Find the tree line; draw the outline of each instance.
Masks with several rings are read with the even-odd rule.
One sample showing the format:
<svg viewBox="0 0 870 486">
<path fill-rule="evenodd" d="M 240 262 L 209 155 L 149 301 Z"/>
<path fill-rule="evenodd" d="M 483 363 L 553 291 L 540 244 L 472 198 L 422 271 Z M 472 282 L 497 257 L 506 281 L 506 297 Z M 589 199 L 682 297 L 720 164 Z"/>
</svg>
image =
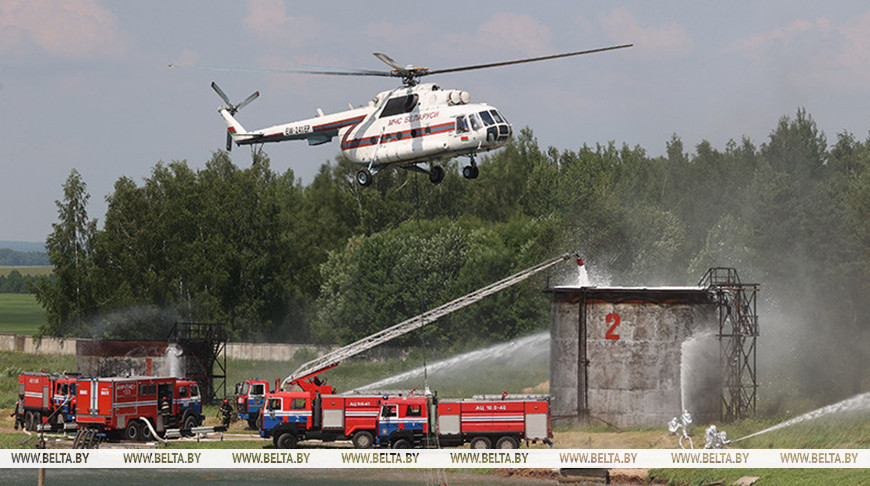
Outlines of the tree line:
<svg viewBox="0 0 870 486">
<path fill-rule="evenodd" d="M 0 275 L 0 293 L 30 293 L 36 280 L 36 277 L 31 275 L 23 275 L 17 270 L 13 269 L 6 275 Z"/>
<path fill-rule="evenodd" d="M 26 266 L 49 265 L 48 255 L 44 252 L 27 251 L 27 252 L 14 250 L 7 248 L 0 248 L 0 266 Z"/>
<path fill-rule="evenodd" d="M 747 138 L 730 141 L 721 151 L 704 140 L 689 151 L 676 134 L 666 142 L 666 155 L 652 157 L 642 147 L 613 143 L 569 149 L 541 148 L 530 129 L 523 129 L 507 147 L 479 160 L 480 177 L 472 181 L 462 179 L 457 161 L 447 165 L 445 180 L 438 186 L 412 171 L 386 170 L 375 176 L 373 185 L 362 189 L 354 181 L 355 166 L 342 158 L 323 164 L 311 183 L 303 185 L 290 169 L 282 173 L 273 170 L 266 152 L 253 151 L 251 167 L 237 168 L 223 151 L 214 152 L 203 168 L 194 170 L 184 161 L 157 164 L 142 185 L 124 176 L 115 183 L 103 224 L 88 218 L 86 182 L 74 170 L 64 185 L 64 199 L 57 202 L 59 218 L 46 244 L 55 275 L 41 279 L 32 287 L 49 314 L 44 334 L 140 337 L 163 329 L 154 321 L 189 320 L 222 323 L 233 338 L 281 341 L 345 343 L 381 329 L 562 252 L 579 250 L 593 275 L 605 276 L 614 285 L 696 284 L 709 266 L 737 267 L 744 281 L 758 282 L 778 310 L 817 327 L 814 344 L 836 351 L 831 359 L 844 361 L 867 356 L 870 266 L 870 142 L 841 132 L 831 144 L 805 109 L 781 118 L 760 146 Z M 407 341 L 445 347 L 470 346 L 513 337 L 548 326 L 549 306 L 541 288 L 561 276 L 549 272 L 445 318 Z M 127 319 L 137 325 L 122 326 L 124 309 L 148 310 Z M 860 377 L 850 372 L 851 387 L 860 387 Z"/>
</svg>

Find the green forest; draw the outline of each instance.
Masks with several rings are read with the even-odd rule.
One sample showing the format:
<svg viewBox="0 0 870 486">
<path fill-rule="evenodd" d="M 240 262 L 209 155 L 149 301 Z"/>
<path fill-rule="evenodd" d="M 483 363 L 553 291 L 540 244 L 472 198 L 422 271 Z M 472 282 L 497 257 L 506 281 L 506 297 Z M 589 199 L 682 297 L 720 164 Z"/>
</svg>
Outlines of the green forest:
<svg viewBox="0 0 870 486">
<path fill-rule="evenodd" d="M 762 143 L 739 137 L 719 150 L 706 141 L 686 148 L 677 134 L 664 143 L 667 155 L 651 157 L 643 147 L 614 143 L 570 149 L 540 148 L 531 129 L 523 129 L 507 147 L 479 160 L 480 178 L 463 180 L 456 160 L 447 165 L 444 182 L 433 186 L 425 175 L 403 170 L 384 170 L 365 189 L 354 182 L 356 167 L 341 158 L 323 164 L 312 182 L 303 185 L 290 168 L 282 173 L 273 170 L 266 152 L 253 151 L 250 167 L 237 168 L 223 151 L 214 152 L 202 169 L 192 169 L 185 160 L 157 164 L 142 185 L 125 176 L 116 181 L 103 222 L 87 217 L 87 184 L 75 170 L 68 176 L 47 250 L 55 273 L 30 285 L 49 315 L 44 335 L 125 338 L 162 336 L 176 320 L 222 323 L 233 339 L 285 342 L 348 343 L 565 251 L 581 253 L 593 278 L 614 285 L 696 284 L 710 266 L 737 267 L 744 282 L 760 283 L 762 291 L 762 339 L 776 339 L 772 334 L 793 336 L 798 343 L 787 352 L 805 356 L 797 366 L 840 365 L 837 379 L 850 389 L 862 387 L 860 374 L 849 363 L 868 357 L 870 298 L 870 142 L 844 132 L 829 141 L 808 112 L 801 110 L 781 118 Z M 405 342 L 439 349 L 466 348 L 522 335 L 549 326 L 549 304 L 543 288 L 568 277 L 555 272 L 530 280 L 447 317 Z"/>
</svg>

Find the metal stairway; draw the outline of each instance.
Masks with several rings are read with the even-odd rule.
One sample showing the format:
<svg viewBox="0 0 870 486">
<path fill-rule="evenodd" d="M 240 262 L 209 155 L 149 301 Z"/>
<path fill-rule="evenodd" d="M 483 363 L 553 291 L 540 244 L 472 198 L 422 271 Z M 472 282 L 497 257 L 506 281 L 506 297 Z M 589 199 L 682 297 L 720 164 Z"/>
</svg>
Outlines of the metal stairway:
<svg viewBox="0 0 870 486">
<path fill-rule="evenodd" d="M 722 414 L 724 420 L 732 420 L 746 417 L 756 412 L 757 390 L 756 344 L 759 334 L 756 307 L 758 284 L 742 284 L 735 268 L 714 267 L 709 269 L 699 283 L 700 286 L 707 287 L 712 301 L 717 307 L 719 330 L 717 335 L 720 341 L 720 363 L 724 370 L 722 389 Z"/>
</svg>

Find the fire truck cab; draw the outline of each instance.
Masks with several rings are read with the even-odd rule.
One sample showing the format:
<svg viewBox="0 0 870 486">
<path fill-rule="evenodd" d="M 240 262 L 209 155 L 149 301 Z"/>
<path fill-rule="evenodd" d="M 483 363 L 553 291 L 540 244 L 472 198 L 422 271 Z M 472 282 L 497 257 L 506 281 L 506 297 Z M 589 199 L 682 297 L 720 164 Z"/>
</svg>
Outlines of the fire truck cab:
<svg viewBox="0 0 870 486">
<path fill-rule="evenodd" d="M 350 439 L 356 448 L 369 448 L 375 446 L 378 433 L 378 416 L 382 398 L 375 396 L 313 395 L 306 391 L 274 392 L 269 395 L 263 413 L 263 422 L 260 432 L 262 437 L 271 437 L 276 447 L 283 448 L 293 448 L 299 440 L 317 439 L 327 442 Z"/>
<path fill-rule="evenodd" d="M 251 429 L 260 429 L 260 420 L 261 414 L 269 389 L 269 382 L 261 379 L 249 379 L 237 384 L 235 389 L 237 414 L 238 418 L 246 421 Z"/>
<path fill-rule="evenodd" d="M 410 396 L 408 397 L 385 397 L 381 402 L 378 420 L 378 434 L 376 442 L 379 446 L 397 448 L 409 448 L 417 446 L 427 446 L 434 445 L 433 437 L 430 433 L 432 429 L 429 419 L 434 401 L 432 397 L 422 396 Z"/>
<path fill-rule="evenodd" d="M 131 378 L 79 378 L 76 382 L 78 406 L 76 421 L 79 427 L 97 429 L 114 436 L 129 440 L 153 440 L 153 431 L 160 434 L 171 428 L 189 429 L 200 425 L 203 421 L 201 396 L 197 382 L 171 377 L 135 377 Z"/>
<path fill-rule="evenodd" d="M 76 377 L 63 374 L 33 373 L 21 373 L 19 379 L 18 398 L 22 406 L 24 427 L 28 430 L 36 430 L 39 425 L 48 425 L 52 430 L 63 429 L 65 424 L 74 422 L 75 418 L 76 405 L 75 385 Z"/>
</svg>

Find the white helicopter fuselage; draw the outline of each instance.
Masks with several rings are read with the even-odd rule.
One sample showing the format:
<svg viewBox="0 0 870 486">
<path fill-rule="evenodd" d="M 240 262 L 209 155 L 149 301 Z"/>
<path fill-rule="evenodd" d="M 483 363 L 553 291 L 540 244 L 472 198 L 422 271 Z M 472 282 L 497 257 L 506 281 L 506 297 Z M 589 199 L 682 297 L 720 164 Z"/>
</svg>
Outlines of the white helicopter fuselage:
<svg viewBox="0 0 870 486">
<path fill-rule="evenodd" d="M 469 103 L 470 97 L 466 91 L 444 90 L 433 84 L 422 84 L 381 92 L 365 106 L 331 114 L 324 114 L 311 118 L 247 132 L 226 107 L 219 108 L 234 142 L 238 145 L 255 144 L 293 140 L 307 140 L 311 146 L 326 143 L 338 137 L 342 152 L 349 160 L 364 167 L 373 174 L 386 167 L 403 166 L 426 172 L 415 164 L 426 163 L 433 164 L 438 161 L 495 149 L 505 145 L 512 134 L 512 128 L 495 108 L 483 103 Z M 476 178 L 476 166 L 473 173 Z"/>
</svg>

